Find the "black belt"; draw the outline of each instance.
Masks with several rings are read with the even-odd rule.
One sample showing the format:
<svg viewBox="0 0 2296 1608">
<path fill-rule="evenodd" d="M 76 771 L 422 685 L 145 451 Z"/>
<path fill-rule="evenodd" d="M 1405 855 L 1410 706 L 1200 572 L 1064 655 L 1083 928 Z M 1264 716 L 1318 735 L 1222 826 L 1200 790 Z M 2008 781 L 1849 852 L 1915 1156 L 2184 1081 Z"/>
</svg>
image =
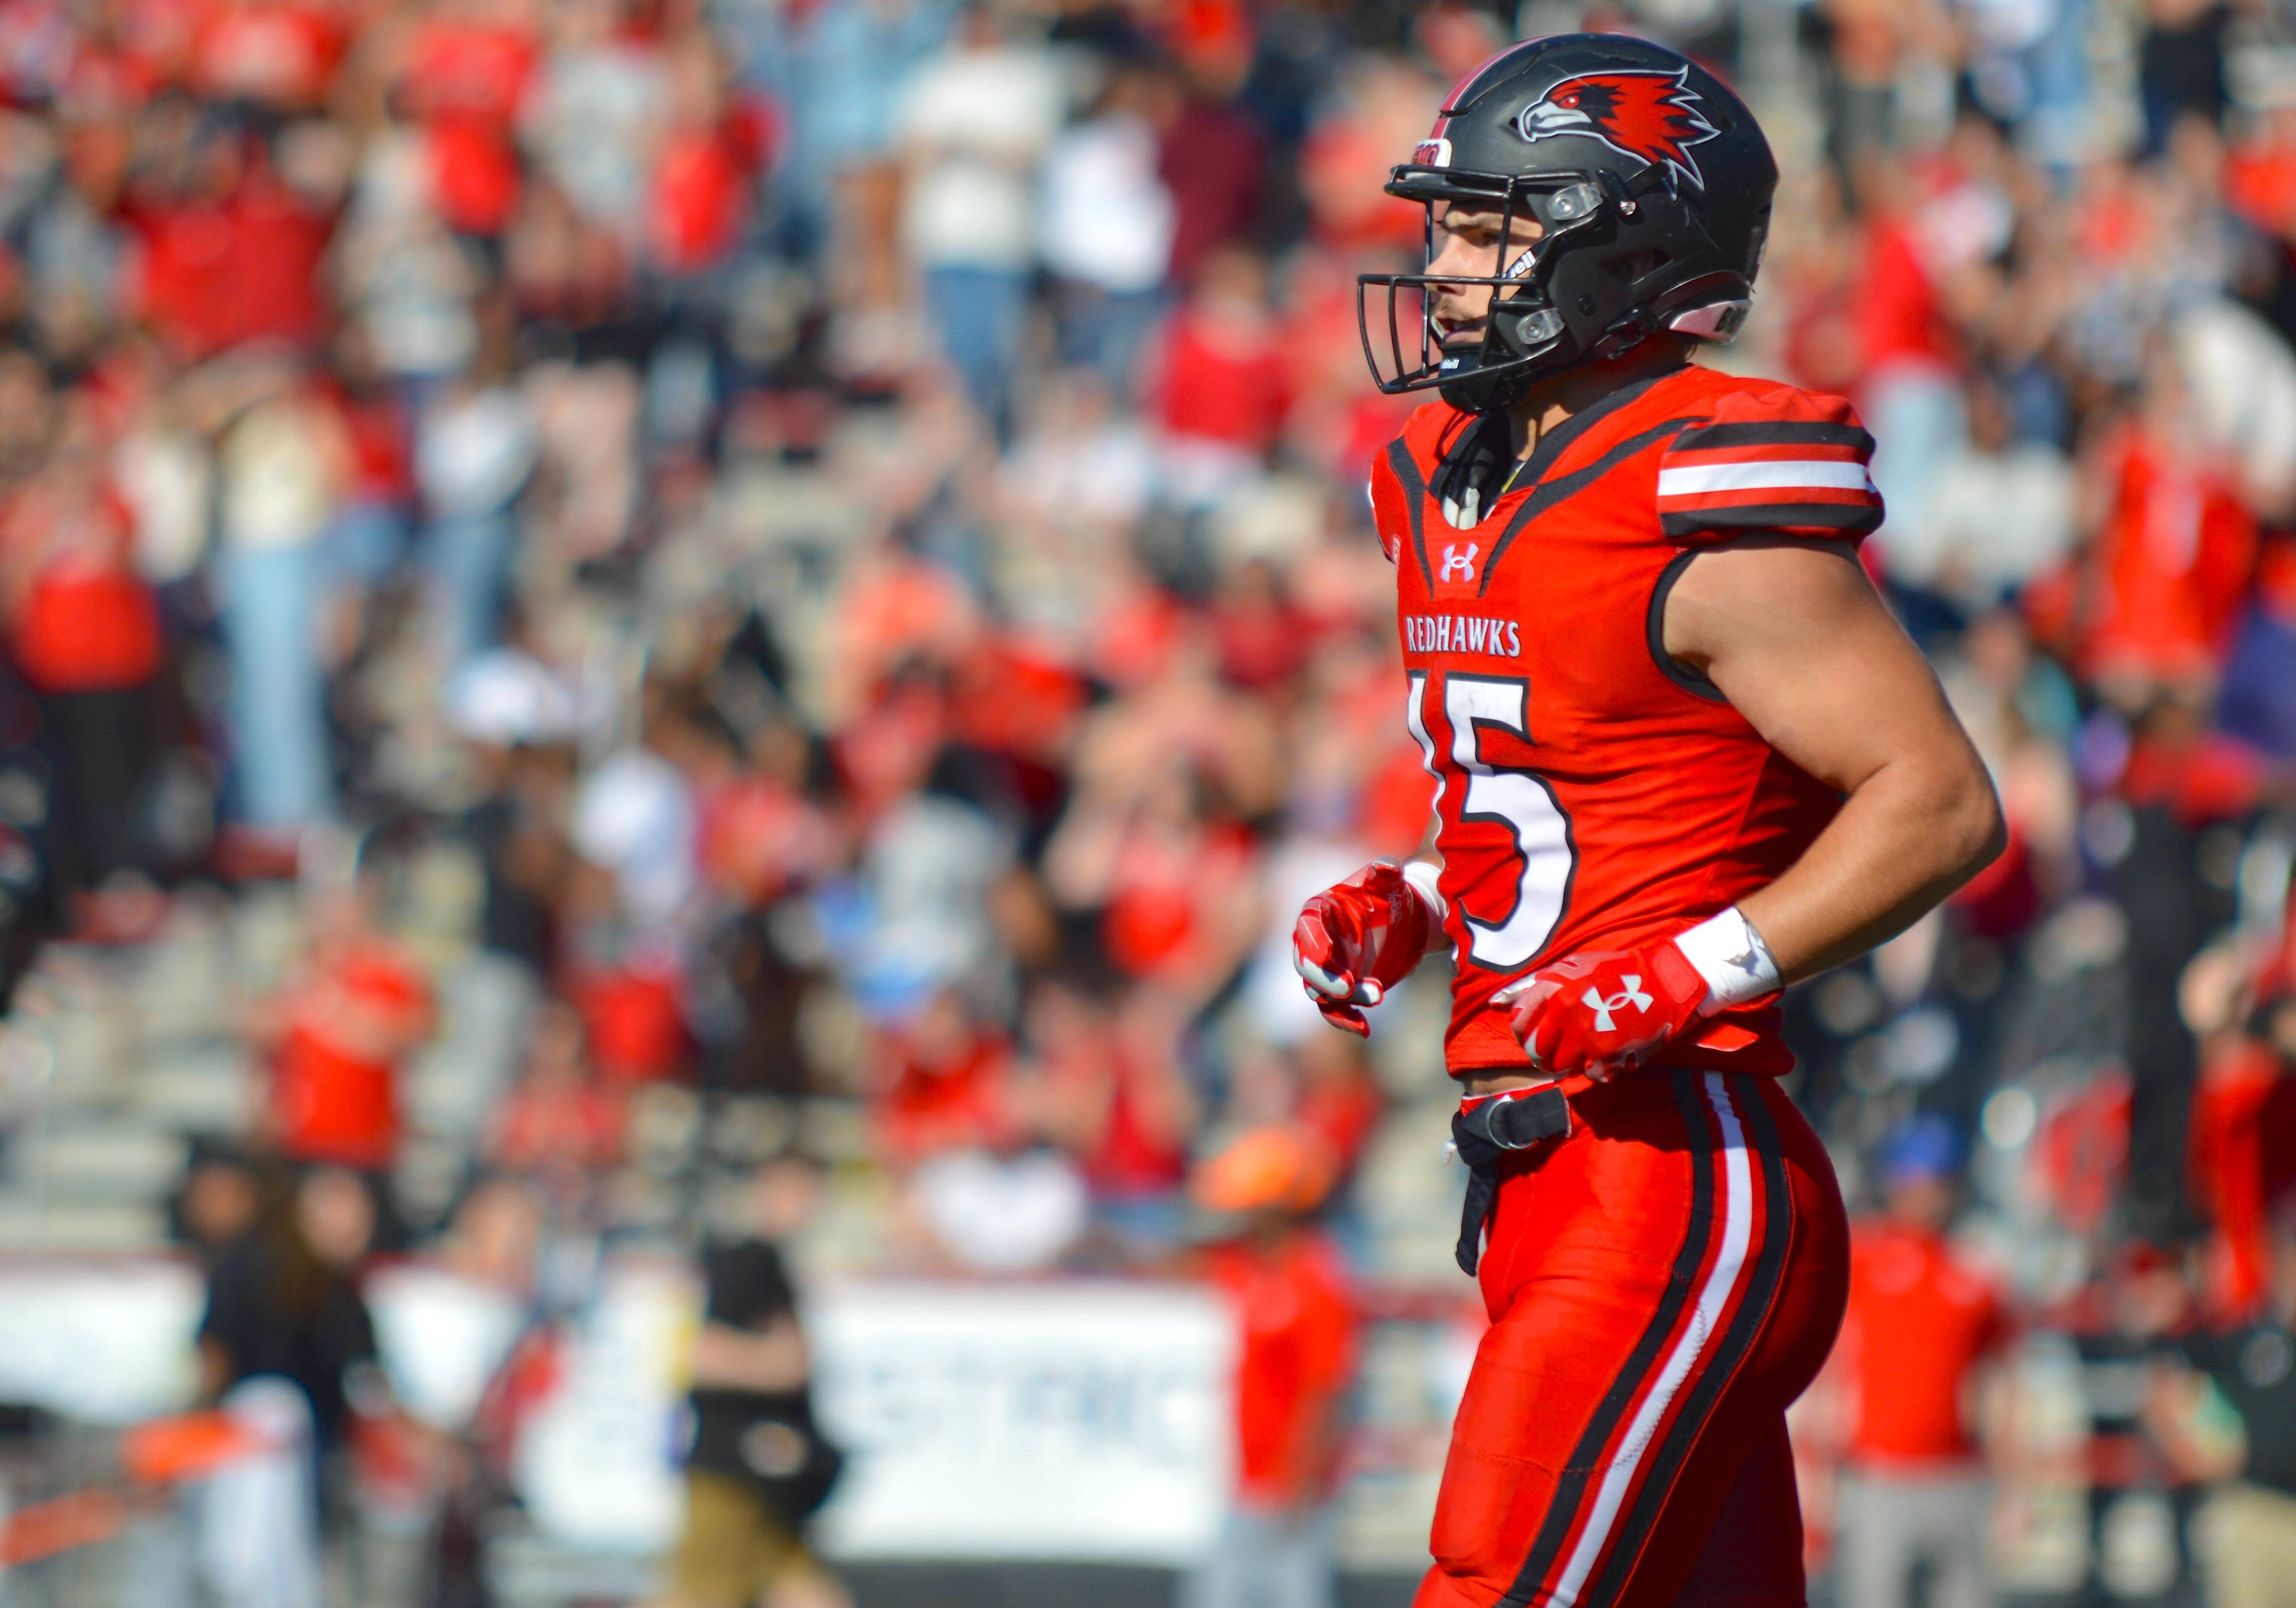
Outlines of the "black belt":
<svg viewBox="0 0 2296 1608">
<path fill-rule="evenodd" d="M 1492 1096 L 1455 1114 L 1451 1122 L 1454 1147 L 1469 1171 L 1456 1259 L 1464 1273 L 1473 1276 L 1479 1264 L 1482 1233 L 1496 1202 L 1500 1164 L 1509 1154 L 1522 1152 L 1548 1139 L 1568 1136 L 1572 1126 L 1570 1106 L 1558 1087 L 1551 1086 Z"/>
</svg>

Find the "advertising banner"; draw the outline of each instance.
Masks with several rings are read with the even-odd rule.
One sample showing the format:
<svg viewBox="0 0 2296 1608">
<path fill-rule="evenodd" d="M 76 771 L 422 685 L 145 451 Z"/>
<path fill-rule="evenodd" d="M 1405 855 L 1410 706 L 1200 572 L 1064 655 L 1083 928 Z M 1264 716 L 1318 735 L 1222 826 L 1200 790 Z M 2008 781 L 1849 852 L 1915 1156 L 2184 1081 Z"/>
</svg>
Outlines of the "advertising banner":
<svg viewBox="0 0 2296 1608">
<path fill-rule="evenodd" d="M 845 1480 L 822 1521 L 827 1547 L 848 1557 L 987 1557 L 1183 1563 L 1208 1547 L 1227 1492 L 1233 1431 L 1227 1404 L 1233 1343 L 1229 1318 L 1210 1295 L 1188 1286 L 1087 1282 L 992 1287 L 889 1283 L 829 1286 L 810 1305 L 823 1419 L 851 1457 Z"/>
</svg>

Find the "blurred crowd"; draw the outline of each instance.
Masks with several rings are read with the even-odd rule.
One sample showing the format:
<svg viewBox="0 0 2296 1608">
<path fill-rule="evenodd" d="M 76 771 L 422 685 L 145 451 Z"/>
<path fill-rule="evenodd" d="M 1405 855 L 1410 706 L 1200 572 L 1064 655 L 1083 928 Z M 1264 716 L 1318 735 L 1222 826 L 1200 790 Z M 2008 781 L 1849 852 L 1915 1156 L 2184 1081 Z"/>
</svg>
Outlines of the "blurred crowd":
<svg viewBox="0 0 2296 1608">
<path fill-rule="evenodd" d="M 2279 0 L 1525 0 L 1519 11 L 1352 0 L 12 0 L 0 36 L 0 952 L 12 981 L 50 943 L 133 948 L 201 900 L 289 892 L 299 937 L 279 984 L 234 1002 L 262 1091 L 255 1125 L 202 1151 L 179 1215 L 210 1264 L 210 1388 L 277 1371 L 308 1382 L 322 1446 L 360 1412 L 358 1270 L 379 1252 L 459 1257 L 543 1307 L 554 1245 L 652 1233 L 699 1249 L 743 1168 L 820 1165 L 873 1204 L 850 1263 L 988 1274 L 1207 1266 L 1265 1349 L 1243 1513 L 1318 1513 L 1349 1457 L 1336 1424 L 1363 1302 L 1445 1286 L 1442 1181 L 1383 1184 L 1380 1146 L 1443 1101 L 1437 967 L 1397 998 L 1368 1049 L 1321 1027 L 1289 967 L 1289 922 L 1305 894 L 1420 838 L 1427 786 L 1404 722 L 1389 579 L 1362 497 L 1367 462 L 1408 409 L 1365 383 L 1352 276 L 1413 265 L 1420 214 L 1379 192 L 1454 79 L 1513 37 L 1585 26 L 1646 31 L 1714 63 L 1762 112 L 1786 170 L 1752 328 L 1719 362 L 1851 396 L 1874 433 L 1889 518 L 1866 559 L 1932 659 L 2000 785 L 2012 848 L 1942 913 L 1791 1000 L 1801 1099 L 1874 1226 L 1858 1299 L 1932 1300 L 1952 1404 L 1987 1360 L 2062 1341 L 2093 1389 L 2082 1488 L 2191 1498 L 2242 1466 L 2207 1428 L 2282 1386 L 2209 1338 L 2287 1331 L 2296 1107 L 2296 14 Z M 1954 1414 L 1914 1432 L 1859 1428 L 1858 1314 L 1842 1367 L 1806 1412 L 1814 1536 L 2012 1530 L 2030 1514 L 1975 1498 L 1984 1451 Z M 787 1270 L 713 1243 L 701 1385 L 803 1395 Z M 1329 1534 L 1291 1520 L 1230 1535 L 1231 1600 L 1273 1601 L 1329 1563 Z M 2296 1523 L 2296 1479 L 2251 1465 L 2265 1533 Z M 454 1087 L 414 1103 L 408 1069 L 450 1038 Z M 1210 1265 L 1191 1261 L 1207 1223 L 1242 1222 Z M 2159 1595 L 2194 1590 L 2180 1529 Z M 469 884 L 439 926 L 439 866 Z M 2111 1583 L 2103 1515 L 2085 1590 Z M 832 1590 L 780 1554 L 756 1568 Z"/>
</svg>

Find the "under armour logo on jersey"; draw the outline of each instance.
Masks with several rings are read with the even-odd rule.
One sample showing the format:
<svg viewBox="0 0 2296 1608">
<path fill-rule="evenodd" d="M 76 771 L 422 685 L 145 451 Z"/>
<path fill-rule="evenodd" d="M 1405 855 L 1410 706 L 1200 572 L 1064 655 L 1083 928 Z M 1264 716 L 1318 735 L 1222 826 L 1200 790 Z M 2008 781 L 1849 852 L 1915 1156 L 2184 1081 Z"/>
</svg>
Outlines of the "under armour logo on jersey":
<svg viewBox="0 0 2296 1608">
<path fill-rule="evenodd" d="M 1596 1030 L 1604 1033 L 1614 1032 L 1616 1024 L 1611 1013 L 1622 1011 L 1630 1005 L 1638 1012 L 1647 1011 L 1652 1002 L 1652 996 L 1641 990 L 1643 979 L 1640 975 L 1626 975 L 1621 979 L 1624 986 L 1620 992 L 1606 998 L 1597 987 L 1590 985 L 1582 995 L 1582 1002 L 1595 1012 Z"/>
<path fill-rule="evenodd" d="M 1442 583 L 1450 583 L 1456 570 L 1461 579 L 1472 583 L 1475 574 L 1475 564 L 1480 552 L 1479 543 L 1469 543 L 1464 544 L 1452 543 L 1445 545 L 1439 577 Z"/>
</svg>

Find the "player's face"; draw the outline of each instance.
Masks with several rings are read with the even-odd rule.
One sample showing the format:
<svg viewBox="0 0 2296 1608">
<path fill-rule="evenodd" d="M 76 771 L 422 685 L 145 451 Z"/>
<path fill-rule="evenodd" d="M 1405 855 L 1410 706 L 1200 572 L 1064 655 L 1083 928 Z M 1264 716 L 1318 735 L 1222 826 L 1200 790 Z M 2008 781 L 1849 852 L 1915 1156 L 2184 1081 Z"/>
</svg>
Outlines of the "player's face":
<svg viewBox="0 0 2296 1608">
<path fill-rule="evenodd" d="M 1519 211 L 1508 221 L 1497 210 L 1450 202 L 1439 204 L 1435 222 L 1435 253 L 1426 271 L 1436 277 L 1456 273 L 1464 281 L 1477 277 L 1487 279 L 1508 272 L 1545 231 L 1537 220 Z M 1462 282 L 1430 288 L 1431 309 L 1441 343 L 1446 347 L 1475 345 L 1481 341 L 1495 287 L 1486 283 Z"/>
</svg>

